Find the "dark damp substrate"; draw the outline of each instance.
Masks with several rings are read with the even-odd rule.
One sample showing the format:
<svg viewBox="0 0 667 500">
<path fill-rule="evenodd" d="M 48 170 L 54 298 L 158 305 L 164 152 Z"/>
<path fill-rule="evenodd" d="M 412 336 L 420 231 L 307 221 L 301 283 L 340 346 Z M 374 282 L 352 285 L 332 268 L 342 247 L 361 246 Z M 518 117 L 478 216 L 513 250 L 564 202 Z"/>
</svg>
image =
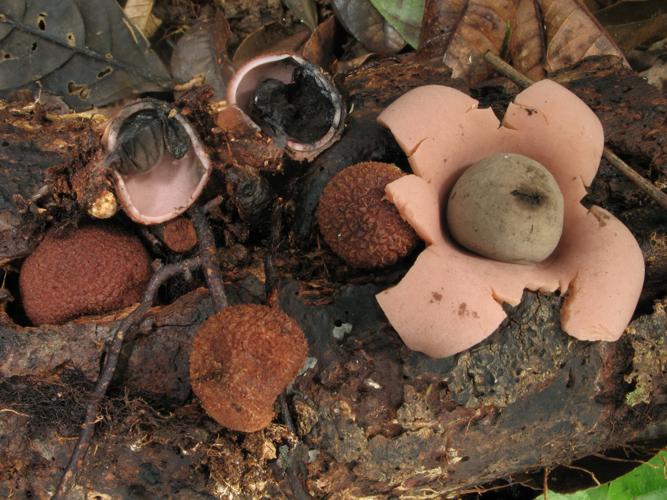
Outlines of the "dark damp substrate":
<svg viewBox="0 0 667 500">
<path fill-rule="evenodd" d="M 270 133 L 279 137 L 285 137 L 303 143 L 312 143 L 323 137 L 331 126 L 334 115 L 334 106 L 329 92 L 317 84 L 316 76 L 307 68 L 300 66 L 294 70 L 291 83 L 287 84 L 275 79 L 266 79 L 258 85 L 253 98 L 249 116 Z"/>
</svg>

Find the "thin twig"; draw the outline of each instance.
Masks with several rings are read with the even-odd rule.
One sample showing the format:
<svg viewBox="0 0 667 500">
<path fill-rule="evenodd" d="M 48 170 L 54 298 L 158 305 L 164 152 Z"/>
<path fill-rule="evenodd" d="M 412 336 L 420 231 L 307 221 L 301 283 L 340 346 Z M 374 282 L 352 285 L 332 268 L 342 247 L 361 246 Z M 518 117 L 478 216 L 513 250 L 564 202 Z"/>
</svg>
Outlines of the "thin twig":
<svg viewBox="0 0 667 500">
<path fill-rule="evenodd" d="M 615 457 L 608 456 L 601 453 L 593 453 L 589 456 L 591 456 L 609 461 L 619 462 L 624 463 L 632 463 L 646 465 L 653 468 L 657 469 L 658 467 L 654 465 L 642 460 L 632 459 L 627 459 Z"/>
<path fill-rule="evenodd" d="M 10 408 L 1 408 L 0 411 L 0 413 L 12 413 L 19 416 L 23 416 L 29 418 L 30 418 L 30 415 L 23 413 L 17 411 Z"/>
<path fill-rule="evenodd" d="M 657 203 L 663 208 L 667 210 L 667 195 L 659 189 L 648 180 L 635 171 L 626 163 L 606 146 L 605 145 L 603 152 L 604 158 L 613 166 L 623 174 L 632 182 L 644 191 Z"/>
<path fill-rule="evenodd" d="M 179 84 L 174 85 L 174 91 L 180 92 L 184 92 L 196 87 L 202 86 L 205 82 L 205 78 L 203 74 L 196 74 L 192 79 L 185 83 Z"/>
<path fill-rule="evenodd" d="M 273 257 L 277 252 L 280 242 L 280 238 L 282 230 L 282 219 L 283 207 L 281 199 L 277 199 L 274 203 L 271 218 L 271 224 L 268 248 L 264 258 L 265 291 L 267 303 L 271 307 L 278 307 L 278 298 L 277 279 L 275 267 L 273 263 Z M 279 397 L 279 404 L 282 418 L 289 431 L 293 434 L 297 435 L 296 428 L 289 407 L 287 399 L 287 391 L 283 391 Z"/>
<path fill-rule="evenodd" d="M 609 147 L 605 146 L 603 150 L 603 157 L 615 168 L 643 191 L 664 209 L 667 209 L 667 195 L 648 180 L 638 173 L 612 151 Z M 484 59 L 500 73 L 508 78 L 521 87 L 525 88 L 533 84 L 534 82 L 493 53 L 487 52 Z"/>
<path fill-rule="evenodd" d="M 484 57 L 487 62 L 497 71 L 511 80 L 519 86 L 523 88 L 527 88 L 535 82 L 517 70 L 498 56 L 489 51 L 487 51 Z"/>
<path fill-rule="evenodd" d="M 215 310 L 219 311 L 228 305 L 228 301 L 225 292 L 222 278 L 219 266 L 217 262 L 217 249 L 215 245 L 215 241 L 210 226 L 203 209 L 198 206 L 194 206 L 189 211 L 190 216 L 195 227 L 199 244 L 199 252 L 205 277 L 214 306 Z"/>
<path fill-rule="evenodd" d="M 163 266 L 155 272 L 148 283 L 141 302 L 138 307 L 122 320 L 116 330 L 107 352 L 103 367 L 87 406 L 85 419 L 77 442 L 64 473 L 52 498 L 56 500 L 64 499 L 75 483 L 76 478 L 86 456 L 97 420 L 98 407 L 107 390 L 115 371 L 124 340 L 128 332 L 141 321 L 152 305 L 160 287 L 165 281 L 174 276 L 195 269 L 201 265 L 200 257 L 194 257 L 183 261 Z"/>
<path fill-rule="evenodd" d="M 573 465 L 569 465 L 561 464 L 562 467 L 568 468 L 574 470 L 578 470 L 583 472 L 589 475 L 596 484 L 598 486 L 602 485 L 601 484 L 601 483 L 597 478 L 595 474 L 591 471 L 582 467 Z"/>
<path fill-rule="evenodd" d="M 506 484 L 497 485 L 484 488 L 485 487 L 475 487 L 467 489 L 457 490 L 455 492 L 457 496 L 471 494 L 476 494 L 481 495 L 490 492 L 505 489 L 517 485 L 525 485 L 521 482 L 513 482 L 511 481 Z M 532 489 L 536 489 L 531 487 L 530 487 Z"/>
<path fill-rule="evenodd" d="M 549 472 L 550 472 L 548 467 L 545 467 L 543 474 L 543 496 L 544 500 L 548 500 L 548 482 Z"/>
</svg>

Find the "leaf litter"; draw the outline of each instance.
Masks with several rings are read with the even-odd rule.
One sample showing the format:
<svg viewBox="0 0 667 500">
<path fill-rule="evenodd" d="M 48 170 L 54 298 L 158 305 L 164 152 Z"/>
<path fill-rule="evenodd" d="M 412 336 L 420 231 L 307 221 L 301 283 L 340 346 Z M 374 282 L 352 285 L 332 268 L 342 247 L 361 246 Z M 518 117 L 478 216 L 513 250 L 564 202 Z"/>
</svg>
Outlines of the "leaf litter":
<svg viewBox="0 0 667 500">
<path fill-rule="evenodd" d="M 43 89 L 61 96 L 74 109 L 79 110 L 111 103 L 126 97 L 145 92 L 171 89 L 172 84 L 171 75 L 143 35 L 125 16 L 115 0 L 63 0 L 55 3 L 45 0 L 11 0 L 0 8 L 0 35 L 4 35 L 0 41 L 0 91 L 12 90 L 39 81 Z"/>
</svg>

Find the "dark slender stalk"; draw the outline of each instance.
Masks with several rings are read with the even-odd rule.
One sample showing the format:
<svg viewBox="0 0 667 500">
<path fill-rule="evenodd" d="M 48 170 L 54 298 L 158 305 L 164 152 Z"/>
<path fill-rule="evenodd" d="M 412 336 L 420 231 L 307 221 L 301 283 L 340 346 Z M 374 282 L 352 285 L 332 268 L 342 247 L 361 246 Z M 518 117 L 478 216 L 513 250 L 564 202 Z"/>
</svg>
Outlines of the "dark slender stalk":
<svg viewBox="0 0 667 500">
<path fill-rule="evenodd" d="M 282 218 L 283 208 L 281 199 L 277 199 L 274 204 L 271 217 L 271 223 L 268 250 L 264 258 L 265 290 L 267 303 L 272 307 L 277 299 L 276 295 L 277 279 L 275 268 L 273 261 L 273 257 L 277 252 L 280 242 L 280 238 L 282 230 Z"/>
<path fill-rule="evenodd" d="M 287 400 L 286 392 L 282 392 L 279 397 L 279 403 L 282 417 L 285 424 L 289 431 L 297 437 L 297 430 L 290 412 Z"/>
<path fill-rule="evenodd" d="M 271 225 L 268 248 L 264 261 L 265 287 L 266 299 L 269 306 L 279 308 L 278 301 L 278 286 L 276 272 L 273 262 L 273 256 L 277 253 L 281 238 L 283 207 L 281 199 L 277 199 L 274 203 L 271 218 Z M 297 432 L 288 404 L 286 391 L 280 394 L 278 399 L 282 418 L 289 431 L 296 436 Z"/>
<path fill-rule="evenodd" d="M 215 310 L 219 311 L 228 305 L 228 301 L 226 296 L 219 266 L 217 262 L 217 250 L 211 229 L 203 209 L 199 206 L 195 206 L 188 211 L 196 229 L 199 246 L 199 251 L 201 262 L 205 277 L 214 306 Z"/>
<path fill-rule="evenodd" d="M 163 266 L 155 272 L 148 283 L 141 302 L 138 307 L 121 321 L 108 348 L 106 359 L 87 406 L 85 419 L 77 442 L 64 473 L 52 498 L 56 500 L 63 500 L 75 483 L 76 478 L 86 456 L 95 427 L 99 405 L 107 390 L 115 371 L 124 340 L 128 332 L 140 322 L 151 307 L 161 285 L 173 276 L 194 270 L 201 265 L 200 257 L 194 257 L 183 261 Z"/>
<path fill-rule="evenodd" d="M 615 168 L 643 191 L 664 209 L 667 209 L 667 195 L 648 180 L 642 176 L 613 152 L 609 147 L 605 146 L 603 150 L 603 157 Z M 485 60 L 490 64 L 500 73 L 508 78 L 521 87 L 526 88 L 535 82 L 533 81 L 491 52 L 485 53 Z"/>
</svg>

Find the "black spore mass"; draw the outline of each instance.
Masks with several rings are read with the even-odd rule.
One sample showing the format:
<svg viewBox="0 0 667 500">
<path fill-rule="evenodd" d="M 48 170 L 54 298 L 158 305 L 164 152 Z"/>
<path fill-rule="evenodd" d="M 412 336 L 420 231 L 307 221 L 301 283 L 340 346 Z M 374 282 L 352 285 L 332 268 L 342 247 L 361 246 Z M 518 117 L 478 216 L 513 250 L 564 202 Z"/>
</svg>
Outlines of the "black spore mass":
<svg viewBox="0 0 667 500">
<path fill-rule="evenodd" d="M 124 174 L 141 174 L 150 171 L 156 164 L 160 162 L 166 149 L 175 159 L 180 159 L 187 153 L 189 146 L 189 138 L 185 129 L 176 119 L 170 118 L 162 109 L 144 109 L 133 114 L 126 119 L 119 130 L 115 154 L 119 160 L 118 170 Z"/>
<path fill-rule="evenodd" d="M 269 128 L 268 132 L 278 137 L 285 136 L 290 139 L 306 143 L 314 142 L 324 136 L 331 126 L 334 115 L 334 107 L 329 94 L 326 89 L 318 85 L 315 75 L 307 68 L 300 66 L 294 70 L 291 83 L 287 84 L 275 79 L 266 79 L 259 84 L 255 92 L 250 111 L 250 116 L 264 128 Z"/>
</svg>

